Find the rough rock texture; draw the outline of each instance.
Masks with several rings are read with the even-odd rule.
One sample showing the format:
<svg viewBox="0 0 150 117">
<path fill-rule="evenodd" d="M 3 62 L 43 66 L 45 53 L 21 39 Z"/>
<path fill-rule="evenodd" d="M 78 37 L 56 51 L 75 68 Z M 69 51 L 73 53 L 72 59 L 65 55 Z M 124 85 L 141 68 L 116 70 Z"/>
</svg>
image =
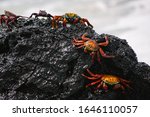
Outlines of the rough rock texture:
<svg viewBox="0 0 150 117">
<path fill-rule="evenodd" d="M 100 42 L 104 41 L 103 34 L 99 35 L 95 31 L 88 27 L 80 24 L 69 26 L 66 29 L 61 26 L 57 29 L 52 29 L 50 25 L 50 20 L 42 19 L 19 19 L 18 24 L 18 28 L 13 27 L 13 31 L 8 31 L 6 27 L 0 27 L 0 99 L 100 99 L 150 99 L 150 66 L 144 63 L 138 63 L 136 55 L 132 49 L 125 40 L 111 35 L 107 35 L 109 39 L 109 44 L 107 47 L 103 47 L 103 50 L 109 55 L 114 55 L 115 58 L 108 59 L 101 57 L 101 64 L 97 62 L 92 64 L 90 55 L 83 52 L 83 49 L 78 49 L 72 45 L 72 38 L 80 38 L 83 33 L 88 33 L 89 38 L 96 39 Z M 85 85 L 90 82 L 80 74 L 86 73 L 86 68 L 88 68 L 94 73 L 114 74 L 131 81 L 131 87 L 134 89 L 127 89 L 125 93 L 117 91 L 110 90 L 107 92 L 105 92 L 100 89 L 96 90 L 94 86 L 86 88 L 85 89 Z"/>
</svg>

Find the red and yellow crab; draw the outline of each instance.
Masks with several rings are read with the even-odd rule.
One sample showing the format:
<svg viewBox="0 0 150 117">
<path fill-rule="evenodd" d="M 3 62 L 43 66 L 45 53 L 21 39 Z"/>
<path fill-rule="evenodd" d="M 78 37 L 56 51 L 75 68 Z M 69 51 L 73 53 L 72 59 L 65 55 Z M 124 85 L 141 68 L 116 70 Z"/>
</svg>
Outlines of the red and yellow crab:
<svg viewBox="0 0 150 117">
<path fill-rule="evenodd" d="M 90 21 L 86 20 L 88 19 L 82 18 L 76 14 L 74 13 L 65 13 L 64 15 L 60 16 L 54 16 L 52 22 L 52 24 L 53 28 L 57 28 L 57 25 L 60 21 L 63 22 L 63 26 L 66 27 L 66 23 L 74 24 L 79 23 L 85 24 L 88 23 L 86 24 L 92 28 L 94 27 L 88 22 Z"/>
<path fill-rule="evenodd" d="M 87 76 L 84 74 L 81 75 L 88 79 L 93 81 L 93 82 L 85 86 L 87 87 L 97 84 L 98 84 L 96 88 L 99 89 L 97 88 L 101 88 L 105 90 L 108 90 L 108 86 L 112 86 L 113 89 L 116 90 L 118 89 L 125 90 L 126 87 L 131 89 L 131 87 L 129 85 L 130 81 L 128 81 L 117 76 L 112 75 L 100 74 L 96 74 L 92 73 L 88 68 L 87 71 L 91 76 Z"/>
<path fill-rule="evenodd" d="M 90 54 L 92 57 L 92 64 L 94 61 L 94 59 L 97 54 L 97 59 L 100 63 L 100 55 L 101 53 L 102 57 L 107 58 L 112 58 L 115 56 L 110 56 L 105 53 L 101 47 L 103 46 L 107 46 L 109 44 L 108 39 L 107 35 L 106 37 L 105 35 L 105 42 L 99 43 L 95 40 L 93 40 L 89 38 L 86 37 L 87 33 L 83 34 L 81 38 L 83 39 L 81 40 L 79 40 L 74 38 L 72 43 L 74 43 L 72 44 L 78 47 L 76 48 L 80 48 L 84 47 L 84 51 L 85 53 L 90 52 Z"/>
</svg>

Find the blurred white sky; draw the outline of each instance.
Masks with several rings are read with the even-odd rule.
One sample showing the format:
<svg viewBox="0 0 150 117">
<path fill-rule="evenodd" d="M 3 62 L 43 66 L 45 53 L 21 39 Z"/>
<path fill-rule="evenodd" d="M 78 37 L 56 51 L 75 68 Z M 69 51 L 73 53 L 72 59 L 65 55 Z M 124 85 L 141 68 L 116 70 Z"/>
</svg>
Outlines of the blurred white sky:
<svg viewBox="0 0 150 117">
<path fill-rule="evenodd" d="M 149 31 L 150 23 L 150 0 L 0 0 L 0 14 L 2 14 L 4 10 L 9 10 L 19 15 L 25 15 L 29 16 L 30 14 L 34 12 L 38 12 L 40 10 L 45 10 L 53 15 L 61 15 L 67 12 L 74 12 L 78 14 L 82 17 L 88 18 L 91 23 L 93 24 L 94 28 L 95 31 L 100 34 L 102 33 L 106 33 L 114 35 L 127 40 L 130 46 L 133 48 L 137 55 L 139 61 L 148 63 L 150 66 L 150 48 L 149 50 L 150 41 L 149 36 L 150 38 L 150 29 Z"/>
</svg>

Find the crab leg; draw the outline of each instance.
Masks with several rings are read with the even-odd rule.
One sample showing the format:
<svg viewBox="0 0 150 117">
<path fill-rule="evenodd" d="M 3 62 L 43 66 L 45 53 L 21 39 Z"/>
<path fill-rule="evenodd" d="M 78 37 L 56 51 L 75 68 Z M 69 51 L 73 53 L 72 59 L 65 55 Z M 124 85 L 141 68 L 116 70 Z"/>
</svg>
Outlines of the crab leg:
<svg viewBox="0 0 150 117">
<path fill-rule="evenodd" d="M 101 78 L 103 75 L 99 74 L 93 74 L 88 68 L 87 71 L 89 74 L 97 79 Z"/>
<path fill-rule="evenodd" d="M 129 85 L 123 82 L 121 82 L 124 86 L 129 88 L 132 89 Z"/>
<path fill-rule="evenodd" d="M 88 68 L 87 71 L 91 76 L 95 76 L 95 74 L 93 74 Z"/>
<path fill-rule="evenodd" d="M 85 43 L 77 43 L 73 42 L 74 45 L 83 45 Z"/>
<path fill-rule="evenodd" d="M 4 12 L 6 16 L 11 16 L 15 17 L 17 16 L 13 13 L 9 11 L 5 10 Z"/>
<path fill-rule="evenodd" d="M 85 74 L 80 74 L 90 80 L 94 80 L 99 79 L 99 78 L 86 76 Z"/>
<path fill-rule="evenodd" d="M 102 81 L 100 80 L 102 79 L 98 80 L 87 85 L 85 86 L 88 87 L 94 85 Z"/>
<path fill-rule="evenodd" d="M 119 84 L 117 84 L 112 88 L 115 90 L 122 89 L 120 90 L 125 90 L 125 87 Z"/>
<path fill-rule="evenodd" d="M 108 85 L 107 87 L 106 83 L 103 82 L 103 88 L 105 91 L 108 90 Z"/>
<path fill-rule="evenodd" d="M 7 19 L 9 18 L 5 19 L 5 23 L 9 29 L 10 31 L 11 29 L 11 28 L 9 24 L 10 23 L 11 23 L 9 19 Z"/>
<path fill-rule="evenodd" d="M 86 54 L 88 52 L 85 48 L 84 51 Z"/>
<path fill-rule="evenodd" d="M 57 28 L 59 26 L 57 24 L 58 22 L 61 18 L 61 16 L 53 16 L 52 22 L 52 26 L 53 28 Z"/>
<path fill-rule="evenodd" d="M 86 37 L 87 35 L 87 33 L 83 34 L 81 38 L 85 41 L 88 41 L 92 39 Z"/>
<path fill-rule="evenodd" d="M 87 23 L 89 27 L 90 26 L 92 28 L 94 27 L 88 22 L 90 21 L 86 20 L 88 19 L 82 18 L 82 21 Z"/>
<path fill-rule="evenodd" d="M 64 18 L 63 23 L 63 27 L 66 27 L 67 20 L 65 19 L 67 18 Z"/>
<path fill-rule="evenodd" d="M 106 58 L 114 58 L 114 56 L 112 56 L 106 55 L 106 54 L 102 49 L 101 47 L 99 50 L 102 56 Z"/>
<path fill-rule="evenodd" d="M 85 46 L 83 45 L 79 46 L 76 48 L 81 48 Z"/>
<path fill-rule="evenodd" d="M 124 90 L 125 90 L 125 87 L 124 86 L 120 86 L 121 89 Z"/>
<path fill-rule="evenodd" d="M 80 40 L 74 38 L 73 40 L 78 43 L 79 42 L 80 43 L 84 43 L 84 41 Z"/>
<path fill-rule="evenodd" d="M 58 26 L 57 27 L 57 23 L 53 18 L 51 22 L 52 22 L 52 28 L 57 28 Z"/>
<path fill-rule="evenodd" d="M 97 59 L 99 63 L 101 63 L 99 51 L 97 51 Z"/>
<path fill-rule="evenodd" d="M 30 17 L 28 18 L 31 18 L 34 14 L 36 19 L 39 15 L 36 13 L 32 13 Z"/>
<path fill-rule="evenodd" d="M 121 82 L 130 83 L 130 81 L 123 79 L 120 78 Z"/>
<path fill-rule="evenodd" d="M 77 46 L 80 45 L 84 45 L 81 43 L 72 43 Z"/>
<path fill-rule="evenodd" d="M 5 20 L 5 15 L 1 14 L 3 15 L 0 15 L 0 26 Z"/>
<path fill-rule="evenodd" d="M 95 88 L 99 89 L 103 84 L 103 82 L 99 82 L 101 83 Z"/>
<path fill-rule="evenodd" d="M 0 26 L 2 23 L 1 18 L 0 20 Z"/>
<path fill-rule="evenodd" d="M 50 14 L 47 14 L 47 17 L 51 18 L 49 17 L 53 18 L 54 17 Z"/>
<path fill-rule="evenodd" d="M 98 74 L 93 74 L 88 68 L 87 71 L 91 76 L 96 77 L 98 77 L 95 79 L 98 79 L 102 77 L 102 75 Z"/>
<path fill-rule="evenodd" d="M 109 43 L 108 38 L 109 37 L 105 36 L 105 42 L 100 43 L 97 45 L 103 46 L 107 46 Z"/>
<path fill-rule="evenodd" d="M 89 54 L 92 56 L 92 65 L 94 63 L 95 53 L 96 52 L 93 52 Z"/>
<path fill-rule="evenodd" d="M 76 24 L 78 22 L 80 21 L 78 20 L 80 19 L 76 18 L 73 23 Z"/>
</svg>

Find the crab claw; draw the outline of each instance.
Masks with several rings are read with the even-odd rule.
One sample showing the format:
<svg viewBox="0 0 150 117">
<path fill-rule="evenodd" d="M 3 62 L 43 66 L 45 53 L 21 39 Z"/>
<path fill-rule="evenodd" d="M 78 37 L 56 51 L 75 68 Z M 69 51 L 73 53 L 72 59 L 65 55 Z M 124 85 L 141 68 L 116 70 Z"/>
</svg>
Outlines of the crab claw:
<svg viewBox="0 0 150 117">
<path fill-rule="evenodd" d="M 103 84 L 103 88 L 106 92 L 108 90 L 108 86 L 104 83 Z"/>
</svg>

